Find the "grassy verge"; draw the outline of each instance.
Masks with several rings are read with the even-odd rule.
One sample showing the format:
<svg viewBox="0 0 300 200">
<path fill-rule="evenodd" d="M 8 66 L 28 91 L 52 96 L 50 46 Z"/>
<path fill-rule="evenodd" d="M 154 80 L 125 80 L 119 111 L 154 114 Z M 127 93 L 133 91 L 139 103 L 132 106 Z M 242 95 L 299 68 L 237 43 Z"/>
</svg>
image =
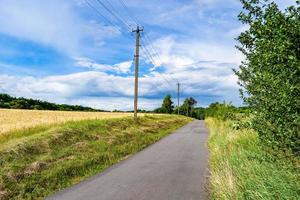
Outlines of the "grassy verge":
<svg viewBox="0 0 300 200">
<path fill-rule="evenodd" d="M 20 132 L 11 133 L 10 137 L 0 138 L 0 172 L 0 199 L 41 199 L 58 190 L 79 182 L 80 181 L 99 172 L 137 152 L 192 120 L 185 117 L 166 115 L 162 116 L 147 116 L 141 117 L 138 124 L 134 124 L 131 118 L 125 118 L 105 120 L 90 120 L 71 122 L 59 125 L 52 125 L 47 127 L 29 129 L 24 131 L 24 137 L 20 137 Z"/>
<path fill-rule="evenodd" d="M 300 199 L 300 160 L 292 156 L 291 157 L 276 155 L 265 148 L 260 143 L 256 133 L 248 129 L 233 130 L 229 121 L 226 122 L 210 118 L 205 121 L 210 129 L 209 150 L 210 148 L 211 191 L 212 199 L 254 199 L 252 200 L 267 199 Z"/>
</svg>

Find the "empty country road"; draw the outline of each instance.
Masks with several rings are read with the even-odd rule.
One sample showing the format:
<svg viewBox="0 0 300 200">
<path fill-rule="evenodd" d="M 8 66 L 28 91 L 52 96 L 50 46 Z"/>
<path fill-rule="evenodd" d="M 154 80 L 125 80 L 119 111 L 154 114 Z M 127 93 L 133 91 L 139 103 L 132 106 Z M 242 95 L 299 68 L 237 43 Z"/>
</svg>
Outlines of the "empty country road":
<svg viewBox="0 0 300 200">
<path fill-rule="evenodd" d="M 208 131 L 203 121 L 195 120 L 154 144 L 140 152 L 99 174 L 70 188 L 63 190 L 48 198 L 50 200 L 201 200 L 208 199 L 208 192 L 207 188 L 208 180 L 208 152 L 206 144 L 208 136 Z"/>
</svg>

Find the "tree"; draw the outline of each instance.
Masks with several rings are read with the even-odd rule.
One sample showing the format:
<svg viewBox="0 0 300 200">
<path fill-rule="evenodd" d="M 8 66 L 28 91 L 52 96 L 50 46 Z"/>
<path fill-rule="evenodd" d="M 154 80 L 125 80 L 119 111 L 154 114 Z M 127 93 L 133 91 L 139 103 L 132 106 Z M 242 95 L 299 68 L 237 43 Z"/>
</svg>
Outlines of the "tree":
<svg viewBox="0 0 300 200">
<path fill-rule="evenodd" d="M 173 102 L 170 95 L 166 95 L 166 96 L 163 101 L 161 108 L 162 109 L 164 113 L 169 113 L 170 115 L 173 111 L 174 107 Z"/>
<path fill-rule="evenodd" d="M 241 0 L 244 10 L 239 16 L 239 20 L 243 23 L 248 25 L 249 29 L 242 33 L 237 39 L 240 43 L 237 48 L 245 55 L 246 59 L 244 60 L 236 73 L 239 78 L 239 83 L 242 88 L 241 93 L 244 100 L 251 108 L 254 112 L 255 116 L 253 123 L 253 128 L 259 133 L 261 140 L 275 148 L 288 149 L 298 153 L 300 152 L 300 101 L 299 97 L 300 91 L 300 5 L 299 1 L 296 2 L 296 6 L 290 6 L 285 11 L 281 11 L 275 3 L 266 3 L 266 1 L 256 0 Z"/>
<path fill-rule="evenodd" d="M 196 108 L 194 108 L 192 113 L 192 117 L 200 120 L 204 120 L 205 118 L 205 110 L 207 109 L 200 107 Z"/>
<path fill-rule="evenodd" d="M 181 105 L 181 110 L 180 108 L 181 112 L 182 112 L 187 116 L 192 116 L 193 109 L 194 107 L 197 103 L 197 102 L 194 98 L 190 97 L 191 98 L 186 98 L 182 106 Z"/>
</svg>

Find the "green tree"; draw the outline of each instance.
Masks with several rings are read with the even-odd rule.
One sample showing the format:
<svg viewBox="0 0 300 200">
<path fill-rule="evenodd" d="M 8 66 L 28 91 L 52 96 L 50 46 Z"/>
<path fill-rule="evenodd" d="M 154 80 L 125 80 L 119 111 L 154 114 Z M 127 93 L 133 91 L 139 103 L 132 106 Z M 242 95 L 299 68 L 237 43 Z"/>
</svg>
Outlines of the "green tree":
<svg viewBox="0 0 300 200">
<path fill-rule="evenodd" d="M 162 109 L 164 113 L 169 113 L 170 115 L 173 111 L 174 107 L 173 102 L 170 95 L 166 95 L 166 96 L 163 101 L 161 108 Z"/>
<path fill-rule="evenodd" d="M 192 97 L 188 98 L 186 98 L 182 106 L 181 107 L 181 113 L 185 114 L 187 116 L 192 116 L 193 111 L 194 107 L 197 103 L 197 101 Z"/>
<path fill-rule="evenodd" d="M 270 3 L 260 0 L 241 0 L 244 10 L 239 16 L 239 20 L 243 23 L 248 25 L 249 29 L 242 33 L 237 39 L 240 43 L 237 48 L 244 54 L 246 58 L 242 63 L 239 69 L 236 73 L 239 78 L 239 84 L 242 86 L 241 93 L 244 100 L 253 110 L 256 117 L 253 122 L 254 128 L 259 133 L 261 140 L 273 147 L 284 149 L 290 149 L 298 153 L 300 152 L 300 101 L 299 97 L 300 91 L 300 2 L 296 0 L 296 5 L 288 7 L 285 11 L 281 11 L 274 2 Z"/>
<path fill-rule="evenodd" d="M 194 108 L 192 113 L 192 117 L 200 120 L 204 120 L 205 118 L 205 108 L 199 107 L 198 108 Z"/>
</svg>

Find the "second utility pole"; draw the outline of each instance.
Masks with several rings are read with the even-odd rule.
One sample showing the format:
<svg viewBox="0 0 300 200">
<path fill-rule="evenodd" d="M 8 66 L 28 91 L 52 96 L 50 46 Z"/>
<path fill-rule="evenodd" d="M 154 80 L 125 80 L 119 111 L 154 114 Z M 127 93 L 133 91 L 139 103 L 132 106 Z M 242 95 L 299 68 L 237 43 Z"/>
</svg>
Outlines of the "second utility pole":
<svg viewBox="0 0 300 200">
<path fill-rule="evenodd" d="M 134 94 L 134 118 L 135 122 L 137 122 L 137 118 L 138 100 L 138 82 L 139 64 L 139 53 L 140 41 L 139 43 L 140 37 L 140 32 L 143 31 L 143 28 L 140 28 L 138 25 L 137 28 L 131 32 L 135 32 L 136 34 L 136 46 L 135 63 L 135 77 Z"/>
</svg>

